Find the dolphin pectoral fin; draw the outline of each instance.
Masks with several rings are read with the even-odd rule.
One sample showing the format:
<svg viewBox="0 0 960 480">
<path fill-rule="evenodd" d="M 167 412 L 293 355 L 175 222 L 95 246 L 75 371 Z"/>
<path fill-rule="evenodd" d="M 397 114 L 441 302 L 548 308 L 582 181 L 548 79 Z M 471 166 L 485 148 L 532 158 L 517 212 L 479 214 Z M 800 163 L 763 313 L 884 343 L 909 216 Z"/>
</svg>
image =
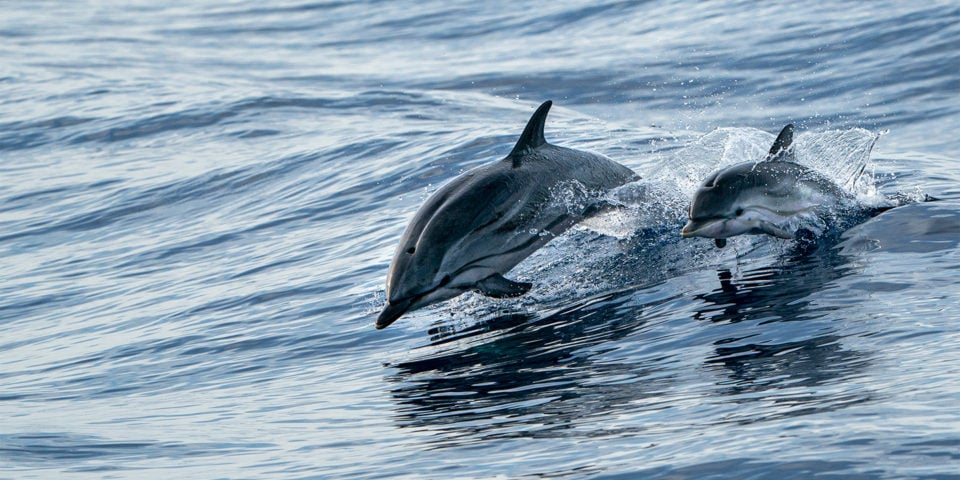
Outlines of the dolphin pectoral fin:
<svg viewBox="0 0 960 480">
<path fill-rule="evenodd" d="M 495 298 L 503 298 L 520 296 L 528 292 L 532 287 L 532 283 L 526 282 L 516 282 L 508 279 L 499 274 L 495 274 L 477 283 L 476 287 L 479 292 L 487 296 Z"/>
</svg>

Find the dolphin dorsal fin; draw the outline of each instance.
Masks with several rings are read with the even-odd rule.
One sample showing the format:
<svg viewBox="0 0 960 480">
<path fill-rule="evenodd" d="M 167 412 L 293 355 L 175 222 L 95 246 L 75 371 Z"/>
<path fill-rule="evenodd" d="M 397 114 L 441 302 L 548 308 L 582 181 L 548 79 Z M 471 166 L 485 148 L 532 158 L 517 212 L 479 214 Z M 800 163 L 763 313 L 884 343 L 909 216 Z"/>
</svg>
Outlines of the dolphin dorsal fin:
<svg viewBox="0 0 960 480">
<path fill-rule="evenodd" d="M 512 160 L 514 168 L 518 168 L 521 163 L 521 158 L 523 154 L 540 146 L 546 144 L 544 133 L 544 128 L 547 115 L 552 105 L 552 101 L 547 100 L 534 112 L 513 149 L 508 156 Z"/>
<path fill-rule="evenodd" d="M 787 124 L 780 132 L 768 153 L 766 160 L 769 161 L 789 161 L 792 156 L 792 147 L 794 126 L 791 124 Z"/>
</svg>

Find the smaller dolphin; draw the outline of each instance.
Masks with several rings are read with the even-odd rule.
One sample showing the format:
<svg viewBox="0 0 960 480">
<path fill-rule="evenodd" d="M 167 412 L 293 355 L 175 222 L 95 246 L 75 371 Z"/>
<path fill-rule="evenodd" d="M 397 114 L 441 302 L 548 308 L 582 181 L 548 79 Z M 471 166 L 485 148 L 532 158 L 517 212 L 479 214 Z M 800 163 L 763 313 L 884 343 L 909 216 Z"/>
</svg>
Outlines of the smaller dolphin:
<svg viewBox="0 0 960 480">
<path fill-rule="evenodd" d="M 599 194 L 639 178 L 630 169 L 600 155 L 552 145 L 546 142 L 543 131 L 546 117 L 553 102 L 546 101 L 533 114 L 512 151 L 504 159 L 474 168 L 457 177 L 436 191 L 421 207 L 403 233 L 388 273 L 386 289 L 387 304 L 376 320 L 376 329 L 385 328 L 408 311 L 455 297 L 469 290 L 475 290 L 494 298 L 519 296 L 530 290 L 532 284 L 508 280 L 503 275 L 539 248 L 602 206 Z M 557 192 L 570 188 L 587 193 L 586 198 L 565 204 Z"/>
<path fill-rule="evenodd" d="M 826 177 L 793 161 L 793 125 L 787 125 L 782 129 L 764 161 L 737 164 L 717 171 L 708 177 L 694 195 L 689 212 L 689 220 L 680 233 L 684 237 L 712 237 L 719 248 L 725 246 L 727 238 L 745 234 L 766 234 L 785 239 L 793 239 L 801 224 L 839 206 L 850 205 L 854 197 Z"/>
</svg>

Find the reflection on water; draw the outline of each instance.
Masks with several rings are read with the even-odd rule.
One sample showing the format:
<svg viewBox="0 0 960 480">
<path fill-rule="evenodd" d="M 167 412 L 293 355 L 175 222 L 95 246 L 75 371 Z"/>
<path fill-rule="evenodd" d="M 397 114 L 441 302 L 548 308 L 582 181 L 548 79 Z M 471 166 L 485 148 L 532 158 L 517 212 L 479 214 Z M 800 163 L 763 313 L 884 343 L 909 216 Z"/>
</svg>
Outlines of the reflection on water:
<svg viewBox="0 0 960 480">
<path fill-rule="evenodd" d="M 578 436 L 603 435 L 596 424 L 614 411 L 627 416 L 643 410 L 656 411 L 678 398 L 699 397 L 703 403 L 754 405 L 726 417 L 725 422 L 747 423 L 837 409 L 870 399 L 870 393 L 843 385 L 845 381 L 863 371 L 870 364 L 867 354 L 845 347 L 843 336 L 829 325 L 843 307 L 816 305 L 810 295 L 830 289 L 831 282 L 855 270 L 848 259 L 829 246 L 819 245 L 816 256 L 795 248 L 776 263 L 735 275 L 723 268 L 718 273 L 719 287 L 705 294 L 676 293 L 649 301 L 640 301 L 654 286 L 599 296 L 552 314 L 514 313 L 492 317 L 459 331 L 436 328 L 422 355 L 395 366 L 392 395 L 397 405 L 395 419 L 400 427 L 431 430 L 437 446 L 463 445 L 490 438 Z M 688 303 L 690 295 L 704 303 L 691 312 L 672 308 L 672 302 Z M 691 392 L 689 376 L 705 373 L 713 380 Z M 714 345 L 713 352 L 703 356 L 702 345 Z M 668 326 L 677 325 L 678 334 L 664 332 Z M 661 339 L 648 344 L 638 337 Z M 628 353 L 643 348 L 643 355 Z"/>
<path fill-rule="evenodd" d="M 644 326 L 646 320 L 636 313 L 644 309 L 629 305 L 631 294 L 620 294 L 593 299 L 542 318 L 532 315 L 514 314 L 492 318 L 451 338 L 436 337 L 434 345 L 453 348 L 424 358 L 396 365 L 400 371 L 391 379 L 398 383 L 392 394 L 398 403 L 397 420 L 401 426 L 438 428 L 456 435 L 459 443 L 479 438 L 556 436 L 593 415 L 606 414 L 636 399 L 655 395 L 665 380 L 639 382 L 635 379 L 651 377 L 651 372 L 643 365 L 618 362 L 597 362 L 605 344 L 612 344 Z M 471 336 L 492 331 L 496 333 L 492 340 L 473 343 Z M 597 380 L 619 379 L 622 383 L 615 386 Z"/>
<path fill-rule="evenodd" d="M 788 321 L 818 318 L 827 315 L 831 308 L 811 306 L 811 294 L 828 289 L 831 282 L 853 272 L 854 268 L 845 257 L 832 248 L 833 239 L 828 238 L 814 246 L 795 246 L 776 264 L 763 266 L 744 272 L 736 279 L 730 270 L 723 268 L 718 271 L 719 288 L 709 293 L 697 295 L 698 299 L 706 304 L 698 310 L 693 318 L 718 322 L 735 322 L 748 320 L 771 321 Z"/>
<path fill-rule="evenodd" d="M 843 337 L 833 335 L 825 335 L 799 341 L 774 344 L 761 344 L 751 343 L 728 347 L 716 347 L 717 358 L 709 360 L 710 364 L 723 367 L 729 380 L 718 384 L 725 386 L 718 392 L 734 397 L 733 401 L 739 403 L 762 401 L 772 401 L 778 405 L 778 414 L 766 416 L 763 419 L 833 410 L 871 399 L 869 391 L 837 391 L 827 388 L 819 388 L 839 383 L 865 371 L 869 364 L 868 356 L 862 352 L 846 349 L 842 346 Z M 759 419 L 746 419 L 752 422 Z"/>
<path fill-rule="evenodd" d="M 837 238 L 830 238 L 815 245 L 796 248 L 780 263 L 749 270 L 736 279 L 728 269 L 718 270 L 719 288 L 709 293 L 696 296 L 706 304 L 695 313 L 694 318 L 718 323 L 757 322 L 760 330 L 714 341 L 715 354 L 707 363 L 725 369 L 728 380 L 722 382 L 721 394 L 733 396 L 736 402 L 772 401 L 778 404 L 780 415 L 795 415 L 835 409 L 868 400 L 871 392 L 836 390 L 822 387 L 838 384 L 866 370 L 869 365 L 868 354 L 843 347 L 844 339 L 831 324 L 831 320 L 837 320 L 845 307 L 818 304 L 812 299 L 814 294 L 831 289 L 832 282 L 857 270 L 834 246 Z"/>
</svg>

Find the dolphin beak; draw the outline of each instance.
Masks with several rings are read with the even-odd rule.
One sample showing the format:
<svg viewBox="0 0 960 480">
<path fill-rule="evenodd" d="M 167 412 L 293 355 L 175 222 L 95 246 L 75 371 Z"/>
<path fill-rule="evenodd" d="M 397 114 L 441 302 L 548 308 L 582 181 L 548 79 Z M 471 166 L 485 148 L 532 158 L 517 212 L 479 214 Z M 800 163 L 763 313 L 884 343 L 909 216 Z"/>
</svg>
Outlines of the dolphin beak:
<svg viewBox="0 0 960 480">
<path fill-rule="evenodd" d="M 378 330 L 387 327 L 408 311 L 413 302 L 413 297 L 395 302 L 388 302 L 378 317 L 375 326 Z"/>
<path fill-rule="evenodd" d="M 687 238 L 691 238 L 697 236 L 699 236 L 697 232 L 714 221 L 710 220 L 706 221 L 701 221 L 689 220 L 687 224 L 683 227 L 680 233 L 682 237 Z"/>
</svg>

